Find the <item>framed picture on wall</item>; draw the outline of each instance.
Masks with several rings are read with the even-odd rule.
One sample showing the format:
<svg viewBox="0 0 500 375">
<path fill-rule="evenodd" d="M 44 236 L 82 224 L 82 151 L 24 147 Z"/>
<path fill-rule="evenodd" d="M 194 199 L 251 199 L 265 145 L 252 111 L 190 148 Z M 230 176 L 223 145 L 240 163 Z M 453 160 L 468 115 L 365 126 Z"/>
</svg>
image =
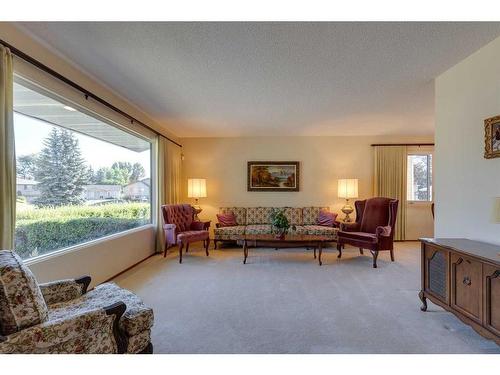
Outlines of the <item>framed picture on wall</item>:
<svg viewBox="0 0 500 375">
<path fill-rule="evenodd" d="M 489 118 L 484 121 L 485 131 L 485 149 L 484 158 L 493 158 L 500 157 L 500 116 L 494 116 L 496 117 Z"/>
<path fill-rule="evenodd" d="M 249 161 L 247 168 L 247 190 L 252 191 L 277 192 L 281 191 L 286 192 L 295 191 L 299 191 L 299 162 L 295 161 Z"/>
</svg>

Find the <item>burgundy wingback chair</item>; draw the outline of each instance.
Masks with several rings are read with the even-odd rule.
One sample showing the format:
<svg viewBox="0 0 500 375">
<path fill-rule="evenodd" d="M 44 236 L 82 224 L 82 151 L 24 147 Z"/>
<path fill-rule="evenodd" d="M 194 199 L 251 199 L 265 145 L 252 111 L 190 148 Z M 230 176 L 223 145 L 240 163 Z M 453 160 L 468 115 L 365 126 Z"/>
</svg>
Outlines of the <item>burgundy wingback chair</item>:
<svg viewBox="0 0 500 375">
<path fill-rule="evenodd" d="M 205 253 L 209 256 L 208 248 L 209 244 L 209 234 L 208 230 L 210 225 L 210 221 L 205 222 L 199 221 L 194 221 L 194 214 L 193 207 L 188 204 L 173 204 L 171 205 L 162 205 L 161 207 L 164 223 L 163 227 L 165 235 L 165 245 L 164 256 L 166 258 L 167 250 L 170 246 L 177 244 L 179 251 L 179 263 L 182 263 L 182 251 L 185 244 L 186 246 L 186 252 L 188 252 L 190 242 L 204 241 Z"/>
<path fill-rule="evenodd" d="M 394 261 L 393 242 L 394 233 L 398 204 L 398 200 L 389 198 L 378 197 L 355 202 L 356 216 L 356 221 L 353 223 L 342 223 L 341 228 L 338 234 L 337 249 L 341 258 L 341 251 L 345 244 L 349 244 L 358 247 L 363 255 L 363 249 L 369 249 L 373 256 L 373 268 L 377 268 L 377 259 L 379 251 L 390 251 L 391 261 Z"/>
</svg>

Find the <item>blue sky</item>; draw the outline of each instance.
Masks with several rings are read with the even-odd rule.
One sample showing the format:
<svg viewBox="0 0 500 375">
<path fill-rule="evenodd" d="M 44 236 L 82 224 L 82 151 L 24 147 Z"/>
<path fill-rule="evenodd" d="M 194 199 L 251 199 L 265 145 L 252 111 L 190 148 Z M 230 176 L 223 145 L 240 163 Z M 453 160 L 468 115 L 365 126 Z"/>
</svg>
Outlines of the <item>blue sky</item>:
<svg viewBox="0 0 500 375">
<path fill-rule="evenodd" d="M 82 156 L 86 159 L 88 164 L 95 170 L 102 167 L 110 167 L 116 161 L 124 161 L 133 163 L 138 162 L 143 165 L 146 172 L 146 177 L 150 177 L 150 152 L 146 151 L 138 153 L 85 135 L 74 133 L 79 142 L 80 148 L 82 152 Z M 16 147 L 16 156 L 31 154 L 40 152 L 43 146 L 43 141 L 49 134 L 53 126 L 45 122 L 14 113 L 14 120 Z"/>
</svg>

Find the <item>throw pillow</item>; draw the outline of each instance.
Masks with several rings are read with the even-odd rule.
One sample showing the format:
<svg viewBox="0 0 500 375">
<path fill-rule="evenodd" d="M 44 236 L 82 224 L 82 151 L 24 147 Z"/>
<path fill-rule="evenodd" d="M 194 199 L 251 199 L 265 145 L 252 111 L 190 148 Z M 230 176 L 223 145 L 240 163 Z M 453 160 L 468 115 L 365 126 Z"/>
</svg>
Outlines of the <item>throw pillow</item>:
<svg viewBox="0 0 500 375">
<path fill-rule="evenodd" d="M 34 276 L 27 266 L 25 266 L 17 254 L 11 251 L 1 250 L 0 253 L 0 333 L 3 335 L 8 335 L 28 327 L 44 322 L 48 320 L 48 309 L 40 289 Z"/>
<path fill-rule="evenodd" d="M 217 214 L 217 217 L 219 224 L 220 227 L 237 226 L 236 218 L 233 212 L 231 211 L 232 212 L 227 212 L 223 214 Z"/>
<path fill-rule="evenodd" d="M 324 226 L 332 227 L 334 226 L 337 215 L 338 214 L 330 212 L 322 210 L 321 210 L 316 221 L 317 225 Z"/>
</svg>

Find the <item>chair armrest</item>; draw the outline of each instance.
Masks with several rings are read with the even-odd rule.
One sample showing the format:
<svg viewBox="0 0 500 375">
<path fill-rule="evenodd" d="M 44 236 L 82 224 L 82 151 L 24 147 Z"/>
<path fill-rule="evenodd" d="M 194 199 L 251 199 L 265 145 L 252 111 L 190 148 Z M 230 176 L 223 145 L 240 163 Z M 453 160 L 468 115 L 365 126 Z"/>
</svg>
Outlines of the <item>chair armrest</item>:
<svg viewBox="0 0 500 375">
<path fill-rule="evenodd" d="M 39 284 L 42 294 L 47 305 L 50 305 L 56 303 L 65 302 L 79 297 L 86 293 L 91 280 L 91 276 L 83 276 L 76 279 L 68 279 Z"/>
<path fill-rule="evenodd" d="M 176 229 L 176 225 L 174 224 L 164 224 L 163 227 L 164 230 L 174 230 Z"/>
<path fill-rule="evenodd" d="M 198 221 L 193 221 L 190 226 L 190 229 L 193 230 L 208 230 L 208 229 L 210 226 L 211 221 L 204 221 L 206 222 Z"/>
<path fill-rule="evenodd" d="M 2 337 L 4 341 L 0 341 L 0 353 L 29 353 L 33 354 L 42 353 L 124 353 L 126 349 L 126 339 L 120 331 L 118 325 L 121 317 L 125 311 L 126 307 L 122 301 L 105 308 L 76 312 L 63 318 L 51 320 Z"/>
<path fill-rule="evenodd" d="M 340 223 L 340 229 L 341 231 L 350 232 L 358 232 L 360 227 L 360 223 L 356 223 L 356 222 L 354 223 Z"/>
<path fill-rule="evenodd" d="M 389 226 L 378 226 L 376 229 L 376 233 L 377 237 L 389 237 L 391 233 L 391 227 Z"/>
</svg>

